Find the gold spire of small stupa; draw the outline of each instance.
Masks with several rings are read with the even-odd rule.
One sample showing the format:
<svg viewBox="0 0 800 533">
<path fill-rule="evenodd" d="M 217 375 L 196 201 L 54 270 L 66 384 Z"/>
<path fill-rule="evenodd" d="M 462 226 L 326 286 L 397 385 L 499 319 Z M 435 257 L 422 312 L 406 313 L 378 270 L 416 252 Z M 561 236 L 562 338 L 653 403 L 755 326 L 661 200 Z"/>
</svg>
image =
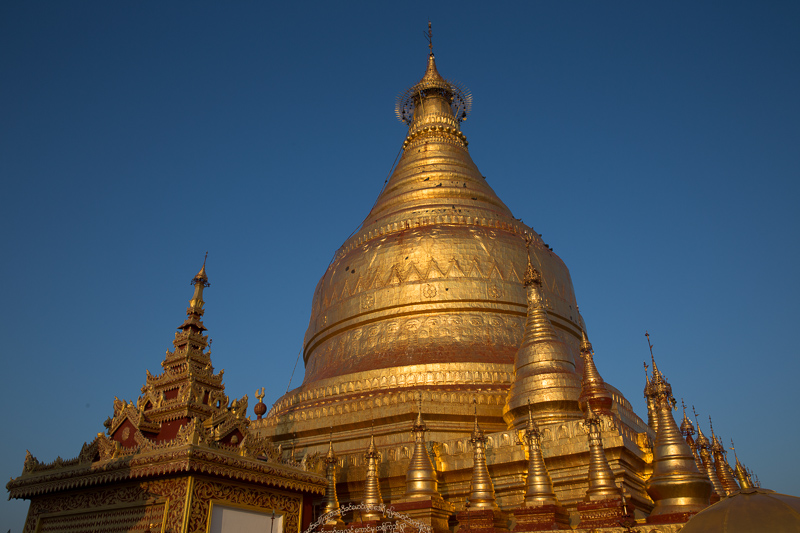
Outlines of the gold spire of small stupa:
<svg viewBox="0 0 800 533">
<path fill-rule="evenodd" d="M 585 501 L 593 501 L 610 499 L 620 497 L 620 490 L 616 483 L 605 453 L 601 432 L 601 418 L 592 410 L 591 406 L 587 404 L 586 413 L 583 425 L 588 434 L 590 458 L 588 476 L 588 488 L 586 492 Z"/>
<path fill-rule="evenodd" d="M 417 417 L 412 427 L 412 434 L 415 440 L 414 452 L 406 473 L 406 486 L 405 499 L 418 499 L 434 497 L 439 497 L 437 477 L 436 472 L 432 464 L 426 448 L 424 436 L 427 429 L 422 417 L 422 400 L 420 394 Z"/>
<path fill-rule="evenodd" d="M 740 489 L 735 479 L 731 472 L 730 467 L 727 461 L 725 449 L 718 437 L 714 432 L 712 421 L 709 415 L 709 422 L 712 436 L 711 439 L 711 449 L 714 459 L 716 473 L 727 496 Z"/>
<path fill-rule="evenodd" d="M 343 523 L 339 510 L 340 509 L 336 489 L 336 468 L 338 460 L 334 452 L 331 435 L 329 442 L 329 449 L 326 455 L 325 459 L 327 484 L 324 499 L 324 505 L 323 514 L 334 513 L 326 520 L 325 525 L 330 526 L 335 526 Z"/>
<path fill-rule="evenodd" d="M 697 445 L 704 471 L 711 482 L 713 487 L 713 492 L 716 493 L 719 498 L 723 498 L 727 495 L 714 468 L 713 462 L 710 451 L 711 445 L 707 437 L 703 433 L 698 423 L 697 428 L 698 434 Z"/>
<path fill-rule="evenodd" d="M 643 362 L 646 378 L 646 382 L 644 390 L 644 396 L 646 400 L 648 415 L 648 426 L 652 429 L 654 433 L 657 433 L 658 427 L 658 418 L 657 411 L 653 397 L 653 387 L 651 378 L 648 375 L 648 366 L 646 362 Z M 651 355 L 651 360 L 655 361 L 652 354 L 652 345 L 650 342 L 650 337 L 648 332 L 646 331 L 645 335 L 647 339 Z M 653 377 L 655 379 L 655 368 Z"/>
<path fill-rule="evenodd" d="M 612 396 L 608 391 L 603 380 L 596 367 L 594 360 L 594 353 L 585 331 L 581 330 L 582 338 L 580 349 L 580 355 L 584 362 L 584 368 L 579 401 L 581 409 L 585 410 L 587 405 L 591 405 L 593 412 L 598 413 L 611 414 L 611 409 L 613 402 Z"/>
<path fill-rule="evenodd" d="M 366 506 L 376 506 L 383 505 L 378 474 L 378 463 L 380 459 L 380 455 L 375 445 L 374 438 L 374 434 L 371 434 L 370 441 L 367 451 L 364 456 L 367 461 L 367 469 L 364 487 L 363 504 Z M 378 520 L 383 516 L 380 511 L 373 509 L 368 509 L 362 513 L 362 521 L 369 521 Z"/>
<path fill-rule="evenodd" d="M 528 470 L 526 480 L 525 506 L 558 505 L 558 501 L 554 491 L 552 481 L 546 468 L 541 447 L 542 433 L 533 419 L 529 405 L 529 414 L 527 427 L 523 433 L 523 440 L 528 448 Z"/>
<path fill-rule="evenodd" d="M 656 504 L 648 517 L 661 517 L 655 521 L 663 521 L 668 515 L 683 516 L 687 513 L 697 513 L 709 505 L 712 487 L 706 476 L 700 472 L 688 443 L 684 440 L 672 414 L 675 403 L 671 386 L 655 364 L 651 346 L 651 354 L 653 366 L 653 377 L 651 381 L 651 393 L 658 416 L 658 429 L 653 451 L 653 471 L 645 486 L 647 492 Z"/>
<path fill-rule="evenodd" d="M 682 421 L 680 428 L 682 435 L 687 438 L 692 437 L 695 433 L 694 426 L 691 421 L 688 417 L 686 413 L 686 407 L 683 399 L 681 400 L 683 416 Z"/>
<path fill-rule="evenodd" d="M 734 472 L 737 479 L 742 490 L 743 489 L 752 488 L 752 483 L 749 475 L 747 471 L 744 467 L 740 462 L 736 453 L 733 440 L 731 439 L 731 449 L 734 453 L 735 459 L 735 468 Z"/>
<path fill-rule="evenodd" d="M 523 339 L 515 358 L 514 380 L 502 415 L 509 428 L 521 430 L 526 426 L 528 416 L 527 405 L 528 400 L 532 402 L 533 416 L 539 423 L 581 418 L 581 414 L 578 399 L 580 395 L 580 380 L 570 351 L 554 330 L 547 313 L 541 275 L 531 262 L 529 253 L 524 283 L 527 290 L 528 309 Z M 529 251 L 531 241 L 529 236 L 527 242 Z"/>
<path fill-rule="evenodd" d="M 471 436 L 470 441 L 473 445 L 474 452 L 473 457 L 473 466 L 468 501 L 470 505 L 470 510 L 487 509 L 493 509 L 497 508 L 494 487 L 487 467 L 485 451 L 487 439 L 485 436 L 478 423 L 477 412 L 477 402 L 473 400 L 475 408 L 475 418 L 474 429 Z"/>
<path fill-rule="evenodd" d="M 694 425 L 688 417 L 686 411 L 686 406 L 682 398 L 683 417 L 682 422 L 680 427 L 681 433 L 689 446 L 695 461 L 696 466 L 701 474 L 704 474 L 704 469 L 698 452 L 698 448 L 693 436 L 695 433 Z"/>
</svg>

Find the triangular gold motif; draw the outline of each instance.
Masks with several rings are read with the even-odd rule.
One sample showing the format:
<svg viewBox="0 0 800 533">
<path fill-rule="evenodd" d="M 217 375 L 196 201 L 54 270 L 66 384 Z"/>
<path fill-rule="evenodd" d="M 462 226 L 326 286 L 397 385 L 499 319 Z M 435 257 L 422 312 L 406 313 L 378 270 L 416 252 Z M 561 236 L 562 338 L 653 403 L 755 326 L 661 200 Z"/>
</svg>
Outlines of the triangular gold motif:
<svg viewBox="0 0 800 533">
<path fill-rule="evenodd" d="M 515 267 L 513 263 L 512 262 L 510 270 L 507 276 L 507 280 L 510 281 L 516 281 L 520 283 L 522 283 L 522 279 L 517 272 Z"/>
<path fill-rule="evenodd" d="M 448 270 L 445 277 L 452 278 L 461 278 L 466 276 L 463 271 L 460 267 L 456 258 L 452 258 Z"/>
<path fill-rule="evenodd" d="M 445 273 L 441 269 L 435 259 L 431 258 L 430 263 L 429 261 L 428 268 L 426 274 L 425 279 L 431 279 L 442 278 L 446 277 Z"/>
<path fill-rule="evenodd" d="M 417 267 L 413 260 L 406 270 L 404 278 L 406 282 L 423 280 L 424 278 L 422 274 Z"/>
<path fill-rule="evenodd" d="M 504 279 L 500 270 L 499 267 L 495 261 L 493 261 L 491 269 L 488 278 L 491 279 L 497 279 L 504 280 Z"/>
<path fill-rule="evenodd" d="M 470 265 L 469 271 L 467 273 L 467 277 L 481 279 L 485 277 L 481 269 L 477 258 L 474 257 Z"/>
<path fill-rule="evenodd" d="M 394 284 L 401 284 L 403 280 L 398 272 L 397 265 L 394 265 L 390 273 L 386 283 L 387 285 Z"/>
</svg>

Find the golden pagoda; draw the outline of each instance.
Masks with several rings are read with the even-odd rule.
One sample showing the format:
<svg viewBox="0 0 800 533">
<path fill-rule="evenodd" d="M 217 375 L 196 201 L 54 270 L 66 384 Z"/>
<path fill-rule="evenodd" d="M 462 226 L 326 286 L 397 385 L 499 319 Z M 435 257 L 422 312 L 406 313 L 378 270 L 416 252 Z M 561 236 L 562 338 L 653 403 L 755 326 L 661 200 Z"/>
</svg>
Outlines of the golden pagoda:
<svg viewBox="0 0 800 533">
<path fill-rule="evenodd" d="M 409 128 L 398 164 L 360 228 L 340 247 L 315 289 L 303 351 L 304 383 L 277 400 L 265 417 L 252 425 L 260 434 L 286 446 L 291 440 L 300 454 L 325 456 L 331 427 L 340 463 L 337 491 L 341 503 L 363 501 L 368 468 L 363 454 L 371 438 L 380 452 L 380 491 L 386 503 L 403 500 L 407 489 L 406 475 L 417 444 L 409 432 L 418 416 L 424 418 L 440 495 L 458 510 L 463 509 L 470 490 L 472 463 L 470 438 L 474 427 L 469 404 L 475 400 L 481 428 L 486 432 L 487 465 L 495 485 L 497 506 L 505 511 L 525 504 L 526 450 L 517 444 L 528 423 L 528 400 L 542 436 L 541 447 L 559 504 L 571 509 L 586 496 L 589 453 L 579 402 L 584 362 L 578 355 L 585 324 L 578 310 L 569 270 L 536 231 L 519 221 L 495 193 L 472 160 L 461 125 L 472 109 L 470 92 L 440 76 L 432 49 L 422 79 L 398 98 L 395 112 Z M 609 383 L 593 381 L 593 392 L 615 423 L 603 426 L 602 437 L 614 480 L 630 494 L 631 503 L 646 514 L 654 505 L 645 490 L 650 455 L 636 443 L 654 441 L 655 433 L 633 411 L 629 401 Z M 418 413 L 414 403 L 421 396 L 424 412 Z M 533 268 L 536 280 L 527 278 Z"/>
<path fill-rule="evenodd" d="M 44 465 L 28 454 L 22 475 L 6 485 L 12 497 L 32 498 L 27 531 L 43 517 L 59 527 L 46 531 L 69 531 L 59 507 L 48 504 L 103 490 L 136 489 L 131 531 L 209 531 L 214 506 L 235 505 L 231 493 L 261 514 L 270 504 L 282 514 L 282 531 L 384 531 L 399 524 L 430 533 L 576 530 L 613 531 L 645 523 L 648 532 L 675 533 L 694 512 L 701 521 L 713 486 L 712 502 L 764 500 L 764 493 L 736 458 L 735 472 L 727 462 L 721 441 L 712 433 L 712 442 L 684 416 L 680 431 L 674 419 L 672 390 L 651 355 L 652 375 L 646 374 L 647 424 L 634 412 L 627 398 L 601 377 L 566 266 L 533 229 L 514 217 L 473 163 L 461 125 L 471 112 L 471 93 L 439 74 L 431 45 L 423 78 L 398 98 L 395 113 L 408 128 L 400 160 L 361 226 L 339 249 L 315 289 L 302 355 L 305 367 L 304 383 L 279 398 L 268 412 L 259 391 L 254 420 L 246 416 L 247 397 L 231 401 L 223 390 L 222 371 L 214 373 L 203 322 L 203 291 L 209 285 L 204 266 L 192 280 L 194 295 L 159 375 L 149 374 L 137 403 L 116 400 L 104 433 L 85 446 L 77 459 Z M 90 502 L 69 509 L 87 519 L 116 517 L 117 508 L 96 510 Z"/>
</svg>

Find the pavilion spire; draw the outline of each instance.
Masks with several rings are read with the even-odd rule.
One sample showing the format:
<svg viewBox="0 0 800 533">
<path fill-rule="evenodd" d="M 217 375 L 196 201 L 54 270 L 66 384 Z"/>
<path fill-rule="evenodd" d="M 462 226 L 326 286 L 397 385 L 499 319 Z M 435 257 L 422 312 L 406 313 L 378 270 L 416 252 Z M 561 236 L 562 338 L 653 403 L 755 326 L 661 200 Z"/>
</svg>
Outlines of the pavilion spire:
<svg viewBox="0 0 800 533">
<path fill-rule="evenodd" d="M 194 277 L 191 281 L 191 283 L 195 288 L 193 296 L 190 302 L 190 308 L 202 315 L 202 310 L 204 303 L 202 298 L 204 289 L 210 286 L 205 269 L 208 253 L 206 252 L 202 268 Z"/>
</svg>

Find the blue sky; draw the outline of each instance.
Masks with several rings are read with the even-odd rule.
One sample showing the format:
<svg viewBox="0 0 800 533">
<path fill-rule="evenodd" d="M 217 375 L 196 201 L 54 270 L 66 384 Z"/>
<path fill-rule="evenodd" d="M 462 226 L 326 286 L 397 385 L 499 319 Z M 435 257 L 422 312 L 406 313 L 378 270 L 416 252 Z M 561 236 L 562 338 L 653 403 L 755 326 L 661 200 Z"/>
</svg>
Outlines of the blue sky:
<svg viewBox="0 0 800 533">
<path fill-rule="evenodd" d="M 104 3 L 0 3 L 0 204 L 3 304 L 0 315 L 4 375 L 0 475 L 19 476 L 26 448 L 43 461 L 74 457 L 112 412 L 112 398 L 136 399 L 147 369 L 157 370 L 192 293 L 189 282 L 209 250 L 205 322 L 214 341 L 211 356 L 233 398 L 266 386 L 268 404 L 284 394 L 308 323 L 312 292 L 336 249 L 368 213 L 404 140 L 405 128 L 393 115 L 394 98 L 423 75 L 428 46 L 422 33 L 432 19 L 438 70 L 474 92 L 473 113 L 463 125 L 473 159 L 511 211 L 542 235 L 569 268 L 601 373 L 644 414 L 642 361 L 649 357 L 644 332 L 650 330 L 658 362 L 678 397 L 697 407 L 705 431 L 709 413 L 725 443 L 733 437 L 741 458 L 768 488 L 800 496 L 794 449 L 799 438 L 794 393 L 800 371 L 797 331 L 800 146 L 800 8 L 796 2 L 564 3 L 334 3 L 283 5 L 249 2 Z M 0 530 L 20 531 L 28 502 L 0 502 Z M 303 381 L 300 363 L 292 387 Z"/>
</svg>

